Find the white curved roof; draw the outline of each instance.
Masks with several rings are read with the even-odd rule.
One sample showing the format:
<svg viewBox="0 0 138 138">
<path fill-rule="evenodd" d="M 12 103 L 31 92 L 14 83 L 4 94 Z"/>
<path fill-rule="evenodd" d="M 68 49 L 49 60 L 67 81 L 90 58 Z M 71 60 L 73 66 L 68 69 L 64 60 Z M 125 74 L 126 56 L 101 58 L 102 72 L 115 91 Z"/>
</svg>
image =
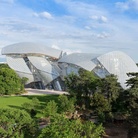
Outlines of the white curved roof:
<svg viewBox="0 0 138 138">
<path fill-rule="evenodd" d="M 18 43 L 6 46 L 7 47 L 2 48 L 2 52 L 1 50 L 2 55 L 9 55 L 13 54 L 11 55 L 20 54 L 39 54 L 44 55 L 55 58 L 59 58 L 61 54 L 62 51 L 48 47 L 46 45 L 34 43 L 28 42 L 21 42 L 23 43 Z"/>
<path fill-rule="evenodd" d="M 67 63 L 76 65 L 85 69 L 89 71 L 92 71 L 96 66 L 96 64 L 92 62 L 92 59 L 96 58 L 98 55 L 97 54 L 85 53 L 75 53 L 68 55 L 64 56 L 60 59 L 58 61 L 59 63 L 63 62 L 61 63 Z"/>
<path fill-rule="evenodd" d="M 114 52 L 110 52 L 100 56 L 97 58 L 102 65 L 107 69 L 109 73 L 116 75 L 117 75 L 118 79 L 118 80 L 121 84 L 124 89 L 126 87 L 125 83 L 127 79 L 128 80 L 129 78 L 126 73 L 133 72 L 138 72 L 138 68 L 135 63 L 129 56 L 122 52 L 118 51 L 112 51 Z"/>
<path fill-rule="evenodd" d="M 59 74 L 52 66 L 49 62 L 49 60 L 48 62 L 45 58 L 41 57 L 28 56 L 29 61 L 38 69 L 40 74 L 41 74 L 43 79 L 45 82 L 45 84 L 48 84 L 49 83 L 59 76 Z"/>
<path fill-rule="evenodd" d="M 28 83 L 35 81 L 34 80 L 32 73 L 27 66 L 24 60 L 22 59 L 24 58 L 16 58 L 7 56 L 6 58 L 7 60 L 8 65 L 17 72 L 18 75 L 22 78 L 23 77 L 27 77 L 28 79 Z"/>
</svg>

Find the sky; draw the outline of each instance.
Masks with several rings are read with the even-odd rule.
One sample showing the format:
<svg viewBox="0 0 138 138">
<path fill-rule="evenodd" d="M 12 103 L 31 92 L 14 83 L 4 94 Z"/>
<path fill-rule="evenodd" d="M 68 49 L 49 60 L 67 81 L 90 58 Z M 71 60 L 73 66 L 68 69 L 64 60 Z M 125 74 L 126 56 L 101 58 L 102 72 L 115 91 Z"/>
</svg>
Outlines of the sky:
<svg viewBox="0 0 138 138">
<path fill-rule="evenodd" d="M 138 63 L 138 0 L 0 0 L 0 52 L 3 47 L 12 44 L 22 42 L 33 42 L 42 43 L 49 47 L 60 49 L 68 53 L 76 52 L 91 53 L 96 53 L 101 54 L 115 50 L 124 52 L 130 56 L 134 61 Z M 0 55 L 1 59 L 4 56 Z"/>
</svg>

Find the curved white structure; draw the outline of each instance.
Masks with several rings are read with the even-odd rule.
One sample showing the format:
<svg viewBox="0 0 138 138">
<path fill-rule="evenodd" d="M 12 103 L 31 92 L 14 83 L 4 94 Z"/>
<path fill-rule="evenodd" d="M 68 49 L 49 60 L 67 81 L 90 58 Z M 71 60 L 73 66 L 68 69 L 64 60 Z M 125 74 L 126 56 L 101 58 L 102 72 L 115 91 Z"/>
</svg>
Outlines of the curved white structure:
<svg viewBox="0 0 138 138">
<path fill-rule="evenodd" d="M 53 63 L 59 59 L 62 54 L 62 51 L 48 47 L 44 45 L 40 44 L 23 42 L 24 43 L 19 43 L 7 46 L 2 49 L 2 54 L 5 55 L 6 55 L 8 65 L 13 69 L 16 71 L 16 72 L 21 78 L 24 77 L 28 78 L 28 82 L 26 83 L 30 84 L 29 87 L 32 87 L 44 89 L 44 88 L 49 87 L 54 89 L 61 90 L 61 86 L 59 84 L 60 76 L 59 72 L 61 72 L 61 70 L 54 64 Z"/>
<path fill-rule="evenodd" d="M 126 84 L 126 80 L 130 79 L 129 78 L 127 75 L 127 73 L 132 72 L 138 72 L 138 68 L 134 62 L 129 56 L 122 52 L 118 51 L 113 51 L 115 52 L 112 52 L 102 55 L 101 56 L 97 58 L 101 64 L 105 67 L 110 74 L 113 74 L 117 76 L 118 78 L 118 80 L 121 84 L 124 89 L 126 87 L 125 82 Z"/>
<path fill-rule="evenodd" d="M 96 67 L 96 65 L 93 61 L 92 63 L 92 59 L 97 57 L 98 55 L 90 53 L 74 53 L 67 56 L 64 56 L 60 59 L 58 61 L 59 63 L 63 63 L 72 64 L 77 66 L 86 70 L 91 71 Z"/>
<path fill-rule="evenodd" d="M 78 73 L 78 69 L 82 68 L 86 70 L 94 72 L 95 74 L 101 78 L 105 77 L 106 75 L 113 74 L 117 76 L 120 83 L 123 88 L 126 88 L 125 82 L 130 78 L 127 75 L 127 73 L 132 72 L 138 72 L 138 68 L 134 62 L 129 56 L 124 53 L 119 51 L 115 51 L 100 55 L 89 53 L 74 53 L 69 55 L 63 56 L 62 55 L 62 51 L 48 47 L 45 46 L 45 45 L 33 43 L 19 43 L 7 46 L 2 49 L 2 54 L 7 56 L 7 62 L 10 67 L 15 70 L 18 75 L 22 78 L 22 77 L 26 77 L 28 78 L 28 82 L 27 83 L 30 87 L 34 87 L 42 89 L 46 88 L 50 88 L 58 90 L 63 90 L 64 88 L 64 77 L 72 72 Z"/>
<path fill-rule="evenodd" d="M 61 53 L 61 51 L 59 50 L 48 47 L 46 45 L 33 43 L 29 42 L 22 42 L 24 43 L 20 43 L 9 45 L 3 48 L 1 52 L 4 55 L 15 55 L 13 54 L 18 55 L 16 54 L 20 55 L 24 54 L 31 55 L 46 55 L 46 56 L 58 59 L 60 57 Z"/>
</svg>

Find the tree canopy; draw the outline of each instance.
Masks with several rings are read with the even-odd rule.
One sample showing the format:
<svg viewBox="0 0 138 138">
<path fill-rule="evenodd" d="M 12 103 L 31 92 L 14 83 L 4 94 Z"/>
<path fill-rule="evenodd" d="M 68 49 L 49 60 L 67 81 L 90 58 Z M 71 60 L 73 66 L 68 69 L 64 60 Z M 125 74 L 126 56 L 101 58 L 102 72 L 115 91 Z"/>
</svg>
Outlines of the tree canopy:
<svg viewBox="0 0 138 138">
<path fill-rule="evenodd" d="M 29 114 L 24 111 L 12 109 L 0 109 L 0 137 L 3 138 L 23 138 L 29 136 L 33 137 L 33 134 L 34 136 L 36 130 L 36 126 L 34 122 L 30 116 Z"/>
<path fill-rule="evenodd" d="M 11 69 L 6 67 L 7 68 L 2 67 L 1 69 L 0 67 L 0 95 L 6 95 L 15 94 L 20 92 L 23 91 L 24 87 L 22 83 L 20 78 L 19 77 L 15 72 L 15 71 Z"/>
<path fill-rule="evenodd" d="M 66 87 L 67 87 L 69 92 L 71 93 L 69 94 L 75 94 L 73 95 L 81 96 L 83 95 L 84 97 L 87 96 L 91 95 L 95 90 L 98 82 L 99 82 L 98 79 L 99 81 L 98 77 L 97 77 L 91 72 L 81 69 L 79 71 L 79 75 L 73 73 L 69 74 L 66 78 L 65 76 L 65 81 Z"/>
<path fill-rule="evenodd" d="M 83 123 L 79 120 L 73 120 L 71 121 L 63 116 L 57 116 L 53 122 L 51 124 L 44 128 L 39 136 L 39 138 L 86 138 L 84 137 L 89 138 L 100 138 L 103 133 L 104 133 L 104 130 L 102 126 L 101 125 L 97 126 L 93 123 L 91 122 L 87 122 Z"/>
<path fill-rule="evenodd" d="M 113 102 L 118 98 L 119 94 L 120 93 L 122 88 L 121 87 L 119 82 L 118 84 L 117 77 L 118 76 L 116 76 L 112 74 L 105 77 L 106 78 L 101 79 L 101 83 L 102 82 L 100 87 L 101 93 L 105 95 L 106 99 L 107 98 L 109 103 Z"/>
</svg>

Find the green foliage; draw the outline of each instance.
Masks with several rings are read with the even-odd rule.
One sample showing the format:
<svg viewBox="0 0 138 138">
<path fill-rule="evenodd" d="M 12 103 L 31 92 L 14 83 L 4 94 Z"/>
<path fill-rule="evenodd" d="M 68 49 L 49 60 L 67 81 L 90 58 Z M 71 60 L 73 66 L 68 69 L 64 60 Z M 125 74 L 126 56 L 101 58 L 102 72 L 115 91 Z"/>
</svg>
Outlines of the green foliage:
<svg viewBox="0 0 138 138">
<path fill-rule="evenodd" d="M 93 96 L 91 98 L 91 106 L 94 111 L 99 115 L 103 113 L 104 112 L 108 112 L 112 109 L 111 108 L 109 104 L 107 99 L 105 99 L 105 98 L 102 94 L 98 93 L 97 93 L 93 94 Z"/>
<path fill-rule="evenodd" d="M 3 68 L 11 68 L 7 65 L 9 64 L 0 64 L 0 69 Z"/>
<path fill-rule="evenodd" d="M 55 119 L 55 121 L 51 123 L 51 124 L 44 128 L 39 136 L 39 138 L 100 138 L 103 133 L 104 133 L 104 129 L 103 129 L 102 125 L 97 126 L 93 123 L 91 122 L 87 122 L 83 123 L 79 120 L 75 120 L 71 121 L 69 119 L 65 118 L 62 116 L 57 116 Z"/>
<path fill-rule="evenodd" d="M 128 81 L 127 79 L 127 84 L 126 82 L 127 86 L 128 86 L 132 89 L 133 88 L 138 88 L 138 73 L 129 73 L 127 74 L 130 78 L 131 77 Z"/>
<path fill-rule="evenodd" d="M 72 73 L 70 74 L 66 77 L 65 78 L 65 84 L 67 88 L 67 90 L 71 95 L 76 96 L 78 94 L 79 90 L 78 86 L 79 84 L 78 85 L 79 76 L 76 74 Z"/>
<path fill-rule="evenodd" d="M 33 121 L 29 115 L 29 114 L 24 111 L 12 109 L 0 109 L 0 116 L 1 114 L 0 121 L 0 137 L 3 138 L 20 138 L 29 137 L 33 137 L 33 136 L 35 133 L 37 129 L 36 130 L 36 125 L 34 121 Z"/>
<path fill-rule="evenodd" d="M 126 90 L 121 92 L 120 93 L 117 99 L 115 99 L 117 100 L 112 103 L 112 111 L 114 112 L 129 113 L 130 111 L 130 101 L 129 96 L 130 96 L 128 91 Z"/>
<path fill-rule="evenodd" d="M 60 95 L 58 98 L 59 104 L 59 108 L 60 112 L 70 112 L 70 113 L 74 112 L 75 108 L 74 104 L 75 106 L 75 100 L 76 102 L 75 98 L 73 98 L 67 99 L 69 98 L 65 95 Z"/>
<path fill-rule="evenodd" d="M 128 80 L 127 79 L 127 84 L 129 87 L 127 91 L 128 91 L 128 95 L 127 100 L 129 103 L 129 107 L 130 105 L 131 110 L 138 108 L 138 73 L 128 73 L 128 76 L 132 77 Z"/>
<path fill-rule="evenodd" d="M 84 134 L 83 138 L 85 137 L 86 138 L 101 138 L 102 136 L 103 133 L 104 135 L 104 129 L 102 125 L 103 124 L 101 124 L 97 126 L 93 123 L 89 121 L 87 121 L 83 124 L 82 129 Z"/>
<path fill-rule="evenodd" d="M 117 81 L 117 76 L 116 76 L 112 74 L 111 75 L 104 77 L 106 78 L 101 79 L 101 83 L 102 82 L 100 87 L 101 93 L 105 95 L 105 96 L 108 100 L 108 101 L 110 104 L 115 101 L 116 101 L 116 100 L 118 97 L 122 89 L 120 85 Z"/>
<path fill-rule="evenodd" d="M 58 107 L 56 102 L 53 100 L 52 100 L 48 102 L 43 112 L 45 117 L 54 116 L 57 114 Z"/>
<path fill-rule="evenodd" d="M 69 76 L 65 77 L 65 82 L 66 86 L 68 89 L 71 95 L 72 94 L 78 96 L 83 96 L 81 95 L 85 96 L 83 97 L 91 95 L 95 90 L 99 79 L 91 72 L 81 69 L 79 71 L 79 75 L 73 74 L 74 73 L 67 75 Z"/>
<path fill-rule="evenodd" d="M 66 78 L 65 76 L 65 81 L 66 87 L 67 87 L 70 94 L 74 96 L 76 96 L 77 103 L 80 105 L 84 105 L 85 107 L 89 107 L 89 97 L 96 91 L 99 81 L 98 77 L 97 77 L 91 72 L 81 69 L 79 71 L 79 75 L 73 74 L 73 73 L 69 75 Z"/>
<path fill-rule="evenodd" d="M 23 91 L 24 89 L 24 87 L 22 85 L 21 80 L 18 76 L 12 69 L 6 68 L 1 68 L 0 71 L 0 95 L 5 95 L 16 94 Z"/>
<path fill-rule="evenodd" d="M 39 100 L 35 97 L 34 97 L 31 102 L 26 102 L 22 104 L 22 107 L 32 116 L 30 117 L 34 117 L 37 113 L 37 110 L 40 104 Z"/>
<path fill-rule="evenodd" d="M 98 93 L 94 93 L 92 97 L 91 98 L 91 102 L 90 103 L 91 107 L 95 114 L 96 113 L 98 116 L 98 121 L 101 122 L 105 122 L 106 118 L 106 115 L 109 114 L 110 110 L 111 112 L 111 107 L 109 103 L 108 102 L 108 101 L 102 94 Z"/>
<path fill-rule="evenodd" d="M 99 80 L 92 72 L 88 71 L 87 71 L 80 69 L 79 72 L 80 83 L 79 81 L 80 90 L 81 90 L 84 97 L 87 96 L 85 97 L 92 95 L 94 93 L 99 82 Z"/>
<path fill-rule="evenodd" d="M 24 77 L 20 79 L 22 80 L 21 81 L 24 86 L 28 80 L 28 78 Z"/>
</svg>

